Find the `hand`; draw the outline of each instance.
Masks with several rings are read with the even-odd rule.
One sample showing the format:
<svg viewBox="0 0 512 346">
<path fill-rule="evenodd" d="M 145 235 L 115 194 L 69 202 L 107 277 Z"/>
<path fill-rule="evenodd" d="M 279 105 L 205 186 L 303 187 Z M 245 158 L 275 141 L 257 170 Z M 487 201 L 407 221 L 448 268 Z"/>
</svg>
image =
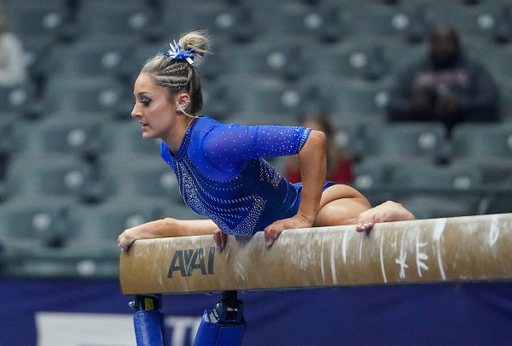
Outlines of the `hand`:
<svg viewBox="0 0 512 346">
<path fill-rule="evenodd" d="M 274 242 L 279 236 L 283 230 L 287 229 L 291 229 L 308 228 L 312 227 L 312 222 L 308 221 L 303 215 L 298 214 L 293 217 L 276 221 L 264 229 L 265 241 L 265 246 L 268 247 L 272 246 Z"/>
<path fill-rule="evenodd" d="M 122 247 L 121 248 L 121 251 L 128 251 L 129 247 L 133 244 L 134 241 L 141 238 L 139 230 L 140 226 L 138 226 L 131 228 L 127 229 L 122 233 L 119 235 L 118 240 L 118 246 Z"/>
<path fill-rule="evenodd" d="M 218 251 L 221 252 L 225 247 L 227 240 L 227 235 L 219 229 L 216 229 L 213 236 Z"/>
</svg>

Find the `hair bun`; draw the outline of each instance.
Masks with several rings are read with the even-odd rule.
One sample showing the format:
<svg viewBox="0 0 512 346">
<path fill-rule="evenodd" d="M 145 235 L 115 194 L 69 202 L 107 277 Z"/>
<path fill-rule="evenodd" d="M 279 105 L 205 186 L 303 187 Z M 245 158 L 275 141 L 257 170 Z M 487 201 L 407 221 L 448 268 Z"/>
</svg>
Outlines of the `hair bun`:
<svg viewBox="0 0 512 346">
<path fill-rule="evenodd" d="M 178 43 L 181 47 L 182 50 L 187 51 L 194 49 L 194 53 L 202 57 L 206 54 L 210 53 L 211 41 L 206 32 L 207 31 L 192 31 L 181 36 Z"/>
</svg>

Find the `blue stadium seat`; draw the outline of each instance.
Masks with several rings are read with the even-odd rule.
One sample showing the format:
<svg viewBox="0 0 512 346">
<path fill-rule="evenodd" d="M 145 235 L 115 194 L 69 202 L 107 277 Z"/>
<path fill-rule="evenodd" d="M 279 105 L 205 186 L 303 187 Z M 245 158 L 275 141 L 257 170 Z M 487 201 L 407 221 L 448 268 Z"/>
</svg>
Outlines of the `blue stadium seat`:
<svg viewBox="0 0 512 346">
<path fill-rule="evenodd" d="M 499 82 L 498 86 L 500 91 L 501 96 L 500 103 L 500 108 L 503 120 L 509 122 L 507 121 L 512 121 L 512 77 L 508 78 L 502 78 Z"/>
<path fill-rule="evenodd" d="M 453 217 L 475 215 L 477 211 L 478 201 L 474 199 L 470 200 L 464 195 L 457 196 L 455 193 L 451 198 L 445 195 L 443 196 L 430 195 L 426 194 L 422 195 L 414 195 L 401 197 L 400 201 L 405 208 L 415 215 L 416 219 L 429 219 Z"/>
<path fill-rule="evenodd" d="M 142 2 L 131 2 L 129 3 L 117 1 L 88 0 L 81 2 L 76 21 L 77 30 L 79 34 L 79 39 L 87 39 L 108 37 L 119 40 L 138 38 L 142 39 L 149 35 L 155 22 L 154 11 Z"/>
<path fill-rule="evenodd" d="M 122 40 L 115 41 L 103 38 L 92 40 L 80 40 L 69 44 L 56 47 L 52 49 L 46 60 L 41 62 L 40 72 L 47 76 L 57 74 L 87 76 L 117 76 L 122 62 L 127 58 L 129 52 L 133 51 L 136 44 L 134 39 L 127 38 Z"/>
<path fill-rule="evenodd" d="M 372 119 L 376 120 L 384 115 L 384 110 L 389 99 L 389 92 L 391 85 L 388 80 L 373 82 L 361 80 L 345 80 L 334 77 L 329 79 L 322 75 L 317 77 L 301 81 L 302 84 L 309 85 L 315 85 L 319 90 L 320 97 L 328 113 L 338 116 L 353 120 L 366 118 L 364 119 L 368 120 Z"/>
<path fill-rule="evenodd" d="M 316 38 L 317 32 L 320 28 L 322 20 L 320 9 L 315 8 L 301 2 L 289 3 L 275 2 L 268 7 L 264 6 L 256 6 L 252 7 L 258 34 L 262 37 L 280 36 L 304 38 Z M 333 14 L 337 14 L 335 8 L 330 8 Z"/>
<path fill-rule="evenodd" d="M 245 113 L 269 113 L 280 114 L 284 117 L 286 116 L 293 117 L 300 109 L 303 95 L 300 88 L 296 85 L 292 83 L 288 83 L 278 79 L 272 78 L 244 78 L 244 76 L 237 76 L 231 79 L 225 84 L 227 89 L 227 96 L 231 107 L 230 111 L 233 113 L 247 112 Z"/>
<path fill-rule="evenodd" d="M 125 121 L 111 122 L 106 124 L 107 130 L 102 132 L 102 140 L 104 151 L 107 153 L 114 153 L 126 155 L 126 154 L 135 156 L 136 155 L 140 156 L 142 154 L 148 155 L 159 158 L 160 146 L 161 141 L 156 139 L 146 139 L 142 137 L 142 131 L 141 126 L 136 119 L 130 118 Z"/>
<path fill-rule="evenodd" d="M 438 165 L 431 162 L 415 158 L 388 158 L 384 157 L 380 159 L 376 158 L 359 163 L 354 167 L 356 187 L 365 188 L 391 188 L 401 193 L 408 192 L 412 193 L 419 192 L 437 192 L 449 194 L 458 191 L 469 191 L 473 189 L 479 189 L 482 185 L 482 173 L 478 166 L 468 163 L 455 163 L 448 165 Z"/>
<path fill-rule="evenodd" d="M 120 82 L 112 78 L 104 77 L 84 76 L 80 77 L 56 75 L 52 75 L 45 89 L 45 97 L 42 109 L 43 114 L 50 112 L 61 112 L 65 111 L 70 112 L 109 112 L 113 117 L 129 115 L 128 107 L 131 111 L 132 105 L 127 99 L 130 93 L 125 90 Z"/>
<path fill-rule="evenodd" d="M 32 111 L 32 107 L 34 103 L 34 87 L 29 82 L 18 85 L 10 86 L 0 86 L 0 106 L 4 117 L 8 117 L 11 113 L 16 117 L 30 116 Z"/>
<path fill-rule="evenodd" d="M 331 77 L 337 76 L 340 78 L 355 78 L 373 80 L 377 80 L 386 76 L 389 71 L 389 63 L 386 58 L 383 45 L 372 40 L 358 40 L 356 41 L 346 41 L 342 43 L 333 45 L 332 44 L 316 45 L 314 49 L 304 51 L 305 56 L 304 60 L 307 61 L 308 75 L 321 75 Z"/>
<path fill-rule="evenodd" d="M 481 187 L 482 183 L 482 173 L 478 166 L 467 163 L 454 163 L 447 165 L 435 165 L 431 163 L 423 162 L 408 163 L 404 162 L 401 164 L 397 164 L 392 170 L 389 181 L 391 185 L 398 186 L 401 188 L 444 190 L 449 193 L 451 191 L 462 191 L 474 189 Z"/>
<path fill-rule="evenodd" d="M 95 181 L 93 167 L 87 162 L 78 158 L 73 154 L 44 154 L 46 155 L 36 154 L 32 155 L 15 155 L 9 165 L 6 178 L 7 187 L 6 185 L 7 192 L 10 197 L 17 196 L 41 196 L 72 197 L 78 201 L 94 197 Z"/>
<path fill-rule="evenodd" d="M 145 62 L 156 55 L 160 52 L 166 52 L 169 48 L 169 42 L 165 41 L 160 41 L 156 42 L 146 42 L 137 44 L 137 49 L 133 49 L 124 55 L 117 72 L 119 76 L 131 84 L 134 83 L 142 68 Z"/>
<path fill-rule="evenodd" d="M 9 1 L 2 7 L 8 19 L 10 30 L 23 40 L 36 40 L 43 41 L 48 45 L 58 40 L 62 30 L 67 23 L 69 14 L 64 1 L 24 2 L 16 1 Z"/>
<path fill-rule="evenodd" d="M 235 45 L 229 46 L 217 54 L 224 54 L 229 60 L 230 73 L 262 77 L 268 77 L 294 80 L 302 77 L 307 73 L 304 52 L 308 47 L 305 40 L 294 40 L 287 37 L 280 36 L 262 40 L 258 40 L 242 47 Z"/>
<path fill-rule="evenodd" d="M 68 117 L 49 117 L 37 122 L 23 122 L 15 124 L 12 138 L 14 151 L 22 155 L 31 154 L 43 155 L 53 153 L 74 154 L 87 156 L 92 155 L 96 155 L 102 150 L 102 141 L 100 136 L 104 119 L 86 117 L 82 114 L 74 116 L 68 113 Z"/>
<path fill-rule="evenodd" d="M 196 30 L 207 30 L 215 38 L 225 39 L 235 42 L 239 41 L 244 42 L 251 41 L 254 37 L 254 24 L 251 12 L 244 6 L 232 6 L 225 2 L 194 2 L 182 3 L 174 1 L 163 1 L 162 20 L 164 24 L 164 35 L 161 37 L 167 39 L 173 38 L 178 42 L 179 35 L 186 32 Z M 190 13 L 190 15 L 183 15 L 186 13 Z"/>
<path fill-rule="evenodd" d="M 165 205 L 160 203 L 155 199 L 144 199 L 140 197 L 130 199 L 125 197 L 121 199 L 113 199 L 99 204 L 89 205 L 76 205 L 71 207 L 69 211 L 69 228 L 73 235 L 68 241 L 67 246 L 74 249 L 85 248 L 93 255 L 95 254 L 104 255 L 119 256 L 120 250 L 117 244 L 117 238 L 124 230 L 141 224 L 165 217 L 164 211 Z"/>
<path fill-rule="evenodd" d="M 512 158 L 512 122 L 505 123 L 486 124 L 472 123 L 462 123 L 458 125 L 453 129 L 452 140 L 452 156 L 457 157 L 494 157 L 497 161 L 501 158 Z"/>
<path fill-rule="evenodd" d="M 433 162 L 443 158 L 447 155 L 446 129 L 444 125 L 440 123 L 402 123 L 390 124 L 386 123 L 381 125 L 375 124 L 369 125 L 365 127 L 364 138 L 364 147 L 363 152 L 366 159 L 371 159 L 371 157 L 383 157 L 387 158 L 396 157 L 407 157 L 424 158 Z"/>
<path fill-rule="evenodd" d="M 157 155 L 139 154 L 123 155 L 113 152 L 101 157 L 99 162 L 100 170 L 100 178 L 104 187 L 103 194 L 104 198 L 111 198 L 117 196 L 124 196 L 128 198 L 137 196 L 156 197 L 170 201 L 180 201 L 182 200 L 175 174 L 166 162 Z"/>
<path fill-rule="evenodd" d="M 33 196 L 18 196 L 0 204 L 0 242 L 4 245 L 6 254 L 16 254 L 21 255 L 36 252 L 40 249 L 50 247 L 58 247 L 63 246 L 66 232 L 68 231 L 67 216 L 67 211 L 70 204 L 70 200 L 66 198 L 58 198 L 47 196 L 41 196 L 37 197 Z"/>
</svg>

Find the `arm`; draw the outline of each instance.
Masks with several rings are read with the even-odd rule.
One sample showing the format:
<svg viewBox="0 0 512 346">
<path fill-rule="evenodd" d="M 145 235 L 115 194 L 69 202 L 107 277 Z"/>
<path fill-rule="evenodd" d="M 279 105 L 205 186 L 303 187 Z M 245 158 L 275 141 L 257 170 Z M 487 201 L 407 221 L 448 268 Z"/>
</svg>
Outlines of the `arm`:
<svg viewBox="0 0 512 346">
<path fill-rule="evenodd" d="M 140 239 L 148 239 L 168 237 L 193 236 L 204 235 L 212 235 L 218 228 L 214 222 L 210 220 L 180 220 L 172 218 L 161 219 L 153 221 L 127 229 L 118 237 L 118 243 L 123 251 L 127 251 L 134 241 Z"/>
<path fill-rule="evenodd" d="M 325 133 L 312 130 L 306 142 L 298 154 L 300 170 L 303 184 L 301 202 L 297 214 L 291 218 L 281 220 L 277 221 L 265 228 L 265 240 L 269 247 L 284 229 L 308 228 L 312 226 L 315 220 L 317 215 L 325 181 L 326 169 L 325 140 Z"/>
</svg>

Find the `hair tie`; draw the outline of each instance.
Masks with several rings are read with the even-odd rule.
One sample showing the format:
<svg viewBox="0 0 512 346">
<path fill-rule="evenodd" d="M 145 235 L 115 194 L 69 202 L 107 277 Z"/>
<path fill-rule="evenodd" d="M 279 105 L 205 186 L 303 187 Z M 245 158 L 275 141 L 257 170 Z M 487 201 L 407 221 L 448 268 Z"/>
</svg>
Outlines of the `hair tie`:
<svg viewBox="0 0 512 346">
<path fill-rule="evenodd" d="M 172 43 L 169 44 L 171 49 L 166 52 L 159 52 L 157 53 L 167 57 L 171 60 L 186 60 L 192 67 L 194 64 L 194 58 L 198 55 L 194 53 L 194 52 L 196 48 L 190 49 L 192 50 L 187 50 L 183 51 L 181 45 L 177 44 L 175 40 L 173 40 L 174 42 L 174 47 Z"/>
</svg>

